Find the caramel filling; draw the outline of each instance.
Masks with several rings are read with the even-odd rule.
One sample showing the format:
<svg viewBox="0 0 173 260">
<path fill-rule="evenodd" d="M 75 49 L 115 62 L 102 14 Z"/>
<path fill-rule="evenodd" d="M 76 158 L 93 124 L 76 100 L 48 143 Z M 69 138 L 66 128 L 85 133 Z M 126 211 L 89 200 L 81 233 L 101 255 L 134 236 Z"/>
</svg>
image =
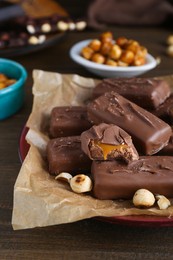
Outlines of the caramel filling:
<svg viewBox="0 0 173 260">
<path fill-rule="evenodd" d="M 121 151 L 122 153 L 122 150 L 127 148 L 128 146 L 126 144 L 114 145 L 102 143 L 98 141 L 94 141 L 94 144 L 98 146 L 102 149 L 104 160 L 106 160 L 109 153 L 115 150 Z"/>
</svg>

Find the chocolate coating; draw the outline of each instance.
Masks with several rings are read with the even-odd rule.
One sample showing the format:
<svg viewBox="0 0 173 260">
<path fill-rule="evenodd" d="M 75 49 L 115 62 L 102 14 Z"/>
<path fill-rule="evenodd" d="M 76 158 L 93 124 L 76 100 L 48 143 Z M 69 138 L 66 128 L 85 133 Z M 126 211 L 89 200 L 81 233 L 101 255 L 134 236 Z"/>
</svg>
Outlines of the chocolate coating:
<svg viewBox="0 0 173 260">
<path fill-rule="evenodd" d="M 50 174 L 56 175 L 62 172 L 68 172 L 72 174 L 74 174 L 86 172 L 90 172 L 91 162 L 90 160 L 81 149 L 81 144 L 80 137 L 78 136 L 74 136 L 70 137 L 65 137 L 53 139 L 50 140 L 47 147 L 47 156 Z"/>
<path fill-rule="evenodd" d="M 134 144 L 138 152 L 143 153 L 141 154 L 151 155 L 156 153 L 169 143 L 168 142 L 172 132 L 170 126 L 163 121 L 147 111 L 126 99 L 115 92 L 111 91 L 113 92 L 108 92 L 91 102 L 88 106 L 88 115 L 90 120 L 95 124 L 105 123 L 117 125 L 131 135 Z"/>
<path fill-rule="evenodd" d="M 173 131 L 172 134 L 167 145 L 161 150 L 159 152 L 157 155 L 162 155 L 173 156 Z"/>
<path fill-rule="evenodd" d="M 103 161 L 101 162 L 97 161 L 93 161 L 91 170 L 92 178 L 94 183 L 93 190 L 93 194 L 96 198 L 101 199 L 131 199 L 136 191 L 141 188 L 147 189 L 151 191 L 152 193 L 157 194 L 165 195 L 167 197 L 173 197 L 173 158 L 165 156 L 143 156 L 139 160 L 131 162 L 127 165 L 120 161 Z"/>
<path fill-rule="evenodd" d="M 81 146 L 83 151 L 93 160 L 106 160 L 123 159 L 126 161 L 137 160 L 139 156 L 132 142 L 132 140 L 129 134 L 127 134 L 124 130 L 119 127 L 115 125 L 102 123 L 102 124 L 95 126 L 97 125 L 95 125 L 81 134 Z M 104 150 L 104 146 L 112 148 L 107 150 L 106 151 L 106 159 Z M 101 147 L 98 145 L 100 144 L 104 145 Z"/>
<path fill-rule="evenodd" d="M 166 122 L 170 124 L 171 123 L 173 123 L 173 94 L 171 94 L 170 97 L 169 97 L 165 100 L 163 104 L 162 104 L 156 109 L 151 111 L 152 113 Z"/>
<path fill-rule="evenodd" d="M 152 109 L 156 108 L 161 104 L 169 97 L 171 92 L 170 87 L 166 81 L 162 80 L 151 79 L 143 78 L 120 78 L 118 79 L 114 78 L 112 79 L 105 79 L 103 80 L 94 88 L 93 93 L 93 97 L 96 98 L 101 95 L 102 95 L 107 92 L 114 91 L 128 99 L 133 102 L 144 108 L 148 108 Z"/>
<path fill-rule="evenodd" d="M 91 124 L 88 119 L 87 115 L 87 111 L 86 107 L 78 106 L 67 106 L 63 107 L 54 107 L 51 113 L 50 126 L 50 133 L 51 137 L 61 137 L 79 135 L 85 130 L 90 128 Z"/>
</svg>

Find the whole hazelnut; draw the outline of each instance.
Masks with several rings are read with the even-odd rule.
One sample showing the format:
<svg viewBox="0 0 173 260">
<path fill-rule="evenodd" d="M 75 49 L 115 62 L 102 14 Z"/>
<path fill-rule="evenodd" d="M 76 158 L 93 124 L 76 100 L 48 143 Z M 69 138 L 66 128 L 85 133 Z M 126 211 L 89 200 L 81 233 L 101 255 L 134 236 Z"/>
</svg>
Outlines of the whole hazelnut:
<svg viewBox="0 0 173 260">
<path fill-rule="evenodd" d="M 91 56 L 91 61 L 101 64 L 104 64 L 105 60 L 105 57 L 102 55 L 98 53 L 94 53 L 92 57 Z"/>
<path fill-rule="evenodd" d="M 133 204 L 137 207 L 146 208 L 144 207 L 149 207 L 153 206 L 155 202 L 155 198 L 154 196 L 149 190 L 145 189 L 141 189 L 137 190 L 133 197 Z"/>
<path fill-rule="evenodd" d="M 92 49 L 97 52 L 98 51 L 100 50 L 101 45 L 101 41 L 97 39 L 95 39 L 91 41 L 88 46 Z"/>
<path fill-rule="evenodd" d="M 134 54 L 132 51 L 128 50 L 124 50 L 122 53 L 121 57 L 120 58 L 121 61 L 130 65 L 134 60 L 135 55 Z"/>
<path fill-rule="evenodd" d="M 122 49 L 116 44 L 114 44 L 111 49 L 109 53 L 109 57 L 112 59 L 117 60 L 119 59 L 122 53 Z"/>
<path fill-rule="evenodd" d="M 94 52 L 92 48 L 91 50 L 91 48 L 87 46 L 85 47 L 81 50 L 81 54 L 85 59 L 89 60 L 92 56 Z"/>
</svg>

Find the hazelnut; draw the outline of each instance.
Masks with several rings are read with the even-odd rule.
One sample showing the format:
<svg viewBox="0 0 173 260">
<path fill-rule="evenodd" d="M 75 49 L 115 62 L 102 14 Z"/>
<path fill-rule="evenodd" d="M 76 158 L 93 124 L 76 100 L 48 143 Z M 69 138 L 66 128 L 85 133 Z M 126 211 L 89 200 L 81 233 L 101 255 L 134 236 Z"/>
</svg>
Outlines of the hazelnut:
<svg viewBox="0 0 173 260">
<path fill-rule="evenodd" d="M 3 82 L 7 80 L 8 79 L 4 74 L 0 73 L 0 82 Z"/>
<path fill-rule="evenodd" d="M 46 40 L 46 36 L 44 35 L 40 35 L 39 34 L 38 39 L 39 44 L 41 44 Z"/>
<path fill-rule="evenodd" d="M 126 48 L 125 46 L 126 50 L 129 50 L 133 52 L 133 53 L 137 53 L 138 49 L 139 51 L 140 46 L 138 42 L 133 40 L 129 40 L 129 41 L 126 46 Z"/>
<path fill-rule="evenodd" d="M 83 48 L 81 52 L 81 54 L 84 58 L 88 60 L 91 59 L 92 56 L 94 52 L 92 48 L 91 50 L 91 48 L 87 46 Z"/>
<path fill-rule="evenodd" d="M 146 57 L 147 53 L 148 53 L 147 48 L 146 48 L 143 46 L 139 46 L 139 49 L 137 50 L 136 55 L 142 57 Z"/>
<path fill-rule="evenodd" d="M 115 42 L 116 42 L 116 44 L 120 46 L 121 47 L 122 47 L 126 44 L 128 43 L 128 39 L 124 37 L 121 37 L 117 38 Z"/>
<path fill-rule="evenodd" d="M 171 57 L 173 57 L 173 45 L 169 45 L 167 49 L 167 54 Z"/>
<path fill-rule="evenodd" d="M 35 27 L 32 25 L 27 25 L 27 27 L 26 28 L 29 33 L 32 34 L 36 33 Z"/>
<path fill-rule="evenodd" d="M 146 59 L 143 57 L 139 57 L 141 56 L 137 57 L 139 56 L 135 57 L 133 63 L 130 65 L 136 66 L 140 66 L 145 64 L 146 63 Z"/>
<path fill-rule="evenodd" d="M 167 39 L 167 44 L 169 45 L 173 45 L 173 35 L 169 35 Z"/>
<path fill-rule="evenodd" d="M 70 21 L 68 24 L 68 28 L 71 32 L 72 31 L 76 29 L 76 24 L 74 22 Z"/>
<path fill-rule="evenodd" d="M 113 45 L 111 42 L 103 42 L 100 49 L 100 53 L 103 55 L 108 55 Z"/>
<path fill-rule="evenodd" d="M 165 196 L 161 195 L 156 195 L 157 205 L 158 203 L 159 209 L 166 209 L 172 204 L 170 202 Z"/>
<path fill-rule="evenodd" d="M 119 60 L 117 61 L 117 65 L 123 67 L 127 67 L 128 65 L 128 64 Z"/>
<path fill-rule="evenodd" d="M 155 202 L 155 198 L 154 196 L 149 190 L 145 189 L 141 189 L 137 190 L 133 197 L 133 204 L 137 207 L 143 207 L 141 208 L 149 207 L 153 206 Z"/>
<path fill-rule="evenodd" d="M 59 174 L 54 178 L 57 180 L 63 181 L 66 182 L 70 182 L 71 178 L 72 180 L 72 175 L 66 172 L 63 172 Z"/>
<path fill-rule="evenodd" d="M 92 182 L 90 178 L 86 175 L 82 174 L 81 174 L 74 176 L 70 181 L 70 185 L 72 190 L 77 193 L 79 193 L 88 192 L 92 190 Z"/>
<path fill-rule="evenodd" d="M 91 41 L 88 46 L 89 47 L 95 51 L 99 51 L 101 46 L 101 41 L 97 39 L 95 39 Z"/>
<path fill-rule="evenodd" d="M 45 33 L 47 33 L 51 31 L 51 25 L 48 23 L 44 23 L 41 27 L 41 31 Z"/>
<path fill-rule="evenodd" d="M 105 57 L 102 55 L 98 53 L 94 53 L 92 57 L 91 56 L 91 61 L 101 64 L 103 64 L 105 61 Z"/>
<path fill-rule="evenodd" d="M 38 37 L 34 36 L 31 36 L 28 41 L 30 45 L 31 44 L 34 45 L 39 44 L 39 40 Z"/>
<path fill-rule="evenodd" d="M 108 58 L 105 62 L 106 65 L 113 66 L 117 66 L 117 62 L 114 60 Z"/>
<path fill-rule="evenodd" d="M 118 60 L 120 57 L 122 53 L 122 49 L 116 44 L 114 44 L 111 49 L 109 53 L 109 57 L 112 59 Z"/>
<path fill-rule="evenodd" d="M 80 21 L 76 22 L 76 30 L 81 31 L 85 29 L 87 25 L 88 24 L 84 21 Z"/>
<path fill-rule="evenodd" d="M 67 22 L 62 21 L 58 21 L 57 24 L 57 28 L 61 31 L 67 31 L 69 28 L 69 26 Z"/>
<path fill-rule="evenodd" d="M 103 33 L 100 35 L 100 38 L 101 42 L 112 42 L 113 40 L 113 36 L 112 32 L 108 31 Z"/>
<path fill-rule="evenodd" d="M 3 82 L 0 82 L 0 89 L 4 89 L 6 86 L 7 85 Z"/>
<path fill-rule="evenodd" d="M 133 52 L 129 50 L 123 50 L 122 54 L 120 58 L 121 61 L 130 65 L 134 60 L 134 56 L 135 56 Z"/>
</svg>

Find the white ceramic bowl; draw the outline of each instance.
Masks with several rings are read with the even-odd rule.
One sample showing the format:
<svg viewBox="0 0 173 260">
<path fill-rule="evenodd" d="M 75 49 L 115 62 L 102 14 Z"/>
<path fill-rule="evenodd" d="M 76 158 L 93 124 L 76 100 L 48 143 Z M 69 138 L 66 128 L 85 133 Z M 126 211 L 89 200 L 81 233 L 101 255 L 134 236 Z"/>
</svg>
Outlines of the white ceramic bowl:
<svg viewBox="0 0 173 260">
<path fill-rule="evenodd" d="M 87 60 L 80 55 L 80 53 L 83 47 L 87 46 L 91 40 L 90 38 L 89 40 L 87 40 L 81 41 L 75 44 L 70 50 L 70 56 L 72 59 L 74 61 L 82 66 L 83 66 L 89 71 L 96 75 L 103 77 L 107 77 L 111 78 L 116 77 L 127 77 L 125 78 L 134 77 L 143 74 L 152 69 L 156 67 L 157 63 L 153 56 L 149 54 L 148 53 L 146 59 L 147 61 L 145 65 L 137 66 L 119 67 L 115 67 L 107 65 L 100 64 Z"/>
</svg>

